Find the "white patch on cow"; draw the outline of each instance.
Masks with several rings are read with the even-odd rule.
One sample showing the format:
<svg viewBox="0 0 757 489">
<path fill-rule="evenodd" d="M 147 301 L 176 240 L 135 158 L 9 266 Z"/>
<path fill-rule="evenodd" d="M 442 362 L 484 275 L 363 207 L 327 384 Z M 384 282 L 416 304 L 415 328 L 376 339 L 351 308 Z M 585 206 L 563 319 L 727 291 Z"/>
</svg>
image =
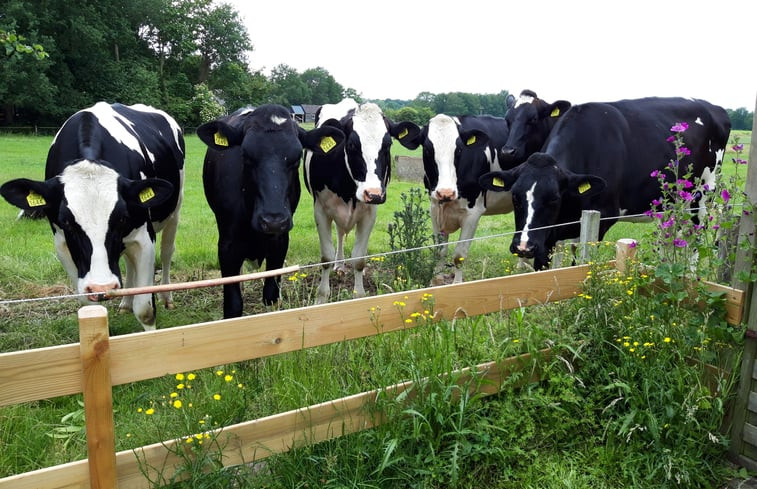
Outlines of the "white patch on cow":
<svg viewBox="0 0 757 489">
<path fill-rule="evenodd" d="M 428 128 L 428 138 L 434 148 L 435 162 L 439 176 L 437 184 L 432 193 L 432 197 L 439 199 L 440 193 L 452 194 L 452 200 L 458 198 L 457 189 L 457 179 L 454 161 L 454 157 L 456 145 L 456 141 L 459 136 L 459 132 L 458 125 L 453 118 L 444 114 L 438 114 L 429 121 Z"/>
<path fill-rule="evenodd" d="M 525 224 L 521 232 L 521 245 L 528 243 L 529 238 L 528 235 L 533 220 L 534 214 L 534 193 L 537 182 L 535 182 L 532 186 L 526 193 L 527 210 L 527 214 Z"/>
<path fill-rule="evenodd" d="M 364 191 L 369 190 L 381 190 L 383 186 L 377 172 L 376 161 L 379 155 L 387 129 L 381 109 L 375 103 L 366 103 L 359 106 L 352 117 L 353 130 L 359 136 L 363 158 L 367 166 L 366 178 L 364 182 L 355 180 L 357 185 L 356 196 L 358 200 L 364 201 Z"/>
<path fill-rule="evenodd" d="M 276 124 L 277 125 L 282 125 L 288 121 L 289 119 L 281 117 L 276 115 L 272 115 L 270 119 L 272 123 Z"/>
<path fill-rule="evenodd" d="M 325 104 L 321 106 L 320 112 L 318 118 L 318 123 L 317 127 L 321 127 L 323 123 L 330 119 L 333 119 L 339 121 L 348 114 L 350 110 L 357 110 L 358 105 L 352 98 L 347 98 L 336 104 Z"/>
<path fill-rule="evenodd" d="M 535 98 L 532 96 L 525 95 L 521 95 L 516 102 L 514 106 L 514 108 L 516 108 L 524 104 L 530 104 L 534 102 Z"/>
<path fill-rule="evenodd" d="M 91 107 L 82 111 L 89 112 L 96 116 L 100 125 L 117 141 L 131 150 L 136 152 L 142 155 L 141 146 L 139 141 L 134 133 L 127 130 L 124 126 L 133 127 L 133 123 L 121 116 L 108 104 L 104 102 L 99 102 Z M 141 107 L 134 109 L 141 110 Z M 153 157 L 150 161 L 154 161 Z"/>
<path fill-rule="evenodd" d="M 696 118 L 695 123 L 699 125 L 704 126 L 704 124 L 699 116 L 698 118 L 697 116 L 697 120 Z"/>
<path fill-rule="evenodd" d="M 118 197 L 118 175 L 113 169 L 85 160 L 65 168 L 59 178 L 62 184 L 64 195 L 68 203 L 68 207 L 77 223 L 88 237 L 92 246 L 91 266 L 89 272 L 78 282 L 79 293 L 84 292 L 84 287 L 89 284 L 104 285 L 118 283 L 118 279 L 110 270 L 105 242 L 109 219 L 115 207 Z M 71 255 L 68 250 L 58 249 L 59 256 Z M 61 245 L 56 238 L 56 246 Z"/>
<path fill-rule="evenodd" d="M 157 114 L 164 118 L 168 122 L 173 134 L 175 146 L 181 151 L 181 146 L 179 142 L 180 137 L 182 132 L 181 129 L 174 119 L 165 112 L 159 109 L 149 106 L 142 104 L 136 104 L 128 107 L 132 109 L 144 112 L 153 113 Z"/>
</svg>

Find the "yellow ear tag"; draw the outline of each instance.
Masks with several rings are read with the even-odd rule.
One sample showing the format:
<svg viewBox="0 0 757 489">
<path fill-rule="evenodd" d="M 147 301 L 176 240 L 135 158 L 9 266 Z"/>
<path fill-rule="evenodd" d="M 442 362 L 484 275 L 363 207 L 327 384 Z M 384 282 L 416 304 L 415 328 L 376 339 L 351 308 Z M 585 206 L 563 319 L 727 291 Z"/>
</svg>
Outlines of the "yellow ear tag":
<svg viewBox="0 0 757 489">
<path fill-rule="evenodd" d="M 39 194 L 35 192 L 30 190 L 26 198 L 29 206 L 33 207 L 37 207 L 46 205 L 45 199 Z"/>
<path fill-rule="evenodd" d="M 401 139 L 408 135 L 409 130 L 405 128 L 399 133 L 398 138 Z"/>
<path fill-rule="evenodd" d="M 214 136 L 214 141 L 216 145 L 221 146 L 227 147 L 229 146 L 228 139 L 220 132 L 216 132 Z"/>
<path fill-rule="evenodd" d="M 578 192 L 582 194 L 589 190 L 590 190 L 591 187 L 589 183 L 588 182 L 584 182 L 578 186 Z"/>
<path fill-rule="evenodd" d="M 472 136 L 466 141 L 466 145 L 470 146 L 476 142 L 476 136 Z"/>
<path fill-rule="evenodd" d="M 554 108 L 550 115 L 550 117 L 556 117 L 560 115 L 560 111 L 558 107 Z"/>
<path fill-rule="evenodd" d="M 327 153 L 333 149 L 337 144 L 335 140 L 330 136 L 325 136 L 327 137 L 322 138 L 320 142 L 320 147 L 324 153 Z"/>
<path fill-rule="evenodd" d="M 140 191 L 139 195 L 139 199 L 141 203 L 145 203 L 145 202 L 150 200 L 155 197 L 155 193 L 151 187 L 147 187 Z"/>
<path fill-rule="evenodd" d="M 504 182 L 501 178 L 497 177 L 494 177 L 492 180 L 492 186 L 500 187 L 504 187 L 505 186 Z"/>
</svg>

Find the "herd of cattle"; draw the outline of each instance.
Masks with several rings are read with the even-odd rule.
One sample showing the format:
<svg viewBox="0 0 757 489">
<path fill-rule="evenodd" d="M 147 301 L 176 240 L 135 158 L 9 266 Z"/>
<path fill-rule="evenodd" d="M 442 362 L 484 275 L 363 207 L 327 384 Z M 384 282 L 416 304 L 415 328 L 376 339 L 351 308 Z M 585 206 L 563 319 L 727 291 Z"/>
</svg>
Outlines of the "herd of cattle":
<svg viewBox="0 0 757 489">
<path fill-rule="evenodd" d="M 699 99 L 653 98 L 573 105 L 566 101 L 546 102 L 527 89 L 517 98 L 508 96 L 506 117 L 436 115 L 422 128 L 411 122 L 393 122 L 373 103 L 358 104 L 351 99 L 319 108 L 314 129 L 307 131 L 294 122 L 287 109 L 276 104 L 241 110 L 199 126 L 197 136 L 208 146 L 203 167 L 203 189 L 218 226 L 218 259 L 222 277 L 238 275 L 246 259 L 265 263 L 268 270 L 284 265 L 294 213 L 301 195 L 299 168 L 302 159 L 305 184 L 314 201 L 314 217 L 319 236 L 322 270 L 316 301 L 328 302 L 330 269 L 344 267 L 344 237 L 354 228 L 355 241 L 352 253 L 356 295 L 364 296 L 363 277 L 368 240 L 390 180 L 390 149 L 393 138 L 410 150 L 421 146 L 434 238 L 445 244 L 450 233 L 461 232 L 453 257 L 455 282 L 462 282 L 462 266 L 481 216 L 513 213 L 516 227 L 510 251 L 533 261 L 536 270 L 546 267 L 555 242 L 578 236 L 577 226 L 554 226 L 577 220 L 584 208 L 601 211 L 600 238 L 616 220 L 648 211 L 653 200 L 661 197 L 658 181 L 649 176 L 654 170 L 668 171 L 668 162 L 679 158 L 669 140 L 672 124 L 687 122 L 683 140 L 690 153 L 681 164 L 692 164 L 693 174 L 709 182 L 722 161 L 731 125 L 726 110 Z M 0 195 L 23 210 L 44 212 L 51 226 L 57 255 L 84 302 L 103 300 L 112 289 L 153 285 L 156 233 L 161 231 L 162 283 L 168 283 L 183 192 L 185 145 L 181 129 L 167 113 L 144 105 L 127 106 L 100 102 L 71 116 L 58 131 L 49 150 L 43 182 L 20 177 L 0 186 Z M 123 297 L 120 308 L 131 310 L 145 330 L 155 329 L 156 305 L 151 294 Z M 240 284 L 224 285 L 224 317 L 241 316 L 243 307 Z M 278 301 L 280 278 L 267 278 L 262 298 L 267 305 Z M 122 280 L 118 261 L 125 256 L 126 280 Z M 167 307 L 173 307 L 170 292 L 161 297 Z M 332 236 L 332 224 L 336 225 L 336 248 Z"/>
</svg>

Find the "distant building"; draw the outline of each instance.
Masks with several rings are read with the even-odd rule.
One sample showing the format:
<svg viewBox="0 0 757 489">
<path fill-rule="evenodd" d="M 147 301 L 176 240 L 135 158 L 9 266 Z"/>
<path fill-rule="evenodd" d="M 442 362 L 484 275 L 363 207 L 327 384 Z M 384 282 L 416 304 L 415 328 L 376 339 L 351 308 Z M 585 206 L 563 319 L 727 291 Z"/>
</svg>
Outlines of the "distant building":
<svg viewBox="0 0 757 489">
<path fill-rule="evenodd" d="M 300 107 L 302 107 L 305 113 L 304 122 L 315 122 L 315 116 L 316 112 L 320 107 L 320 105 L 310 105 L 304 104 Z"/>
<path fill-rule="evenodd" d="M 301 123 L 305 121 L 305 112 L 302 106 L 298 105 L 292 105 L 291 107 L 291 111 L 292 117 L 295 122 Z"/>
</svg>

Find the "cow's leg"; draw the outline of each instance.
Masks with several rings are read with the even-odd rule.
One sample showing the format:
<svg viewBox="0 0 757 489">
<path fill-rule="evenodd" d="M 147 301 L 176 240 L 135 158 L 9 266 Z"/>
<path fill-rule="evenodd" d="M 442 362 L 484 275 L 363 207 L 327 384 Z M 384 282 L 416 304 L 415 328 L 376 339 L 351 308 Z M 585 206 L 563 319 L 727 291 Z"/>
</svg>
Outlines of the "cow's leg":
<svg viewBox="0 0 757 489">
<path fill-rule="evenodd" d="M 127 263 L 127 287 L 153 286 L 154 280 L 155 258 L 155 243 L 147 236 L 146 225 L 141 236 L 128 244 L 125 251 Z M 155 330 L 156 324 L 156 318 L 153 294 L 141 294 L 133 296 L 132 309 L 135 316 L 145 331 Z"/>
<path fill-rule="evenodd" d="M 316 304 L 320 304 L 328 302 L 330 293 L 330 286 L 329 277 L 335 256 L 335 251 L 332 236 L 332 221 L 324 211 L 320 203 L 316 201 L 314 207 L 314 217 L 319 238 L 322 268 L 320 282 L 317 291 L 316 300 Z"/>
<path fill-rule="evenodd" d="M 218 251 L 219 265 L 222 277 L 236 276 L 240 274 L 244 260 L 244 255 L 243 251 L 239 245 L 233 243 L 240 241 L 237 239 L 229 239 L 222 242 L 219 238 Z M 243 306 L 241 283 L 234 283 L 223 285 L 223 304 L 224 318 L 230 318 L 242 316 Z"/>
<path fill-rule="evenodd" d="M 370 204 L 366 212 L 356 225 L 355 239 L 352 252 L 352 258 L 351 262 L 354 270 L 354 287 L 353 294 L 357 297 L 364 297 L 365 293 L 363 279 L 368 244 L 371 232 L 376 220 L 377 214 L 377 206 Z"/>
<path fill-rule="evenodd" d="M 181 200 L 181 196 L 177 207 L 173 214 L 168 218 L 162 231 L 160 239 L 161 259 L 161 265 L 162 271 L 161 284 L 170 284 L 170 268 L 173 255 L 175 251 L 175 240 L 178 228 Z M 170 292 L 161 292 L 159 295 L 166 308 L 170 309 L 174 308 L 172 293 Z"/>
<path fill-rule="evenodd" d="M 135 281 L 135 277 L 137 265 L 130 253 L 124 253 L 125 269 L 126 275 L 123 287 L 126 288 L 134 287 Z M 122 297 L 119 307 L 119 312 L 131 312 L 133 309 L 133 296 L 128 295 Z"/>
<path fill-rule="evenodd" d="M 455 248 L 453 258 L 453 262 L 455 269 L 453 283 L 460 283 L 463 281 L 462 272 L 462 268 L 469 251 L 481 214 L 477 212 L 469 212 L 463 220 L 458 243 Z"/>
<path fill-rule="evenodd" d="M 269 249 L 266 258 L 266 270 L 275 270 L 283 267 L 288 249 L 289 243 L 289 234 L 284 234 L 279 239 L 275 240 L 273 245 Z M 269 277 L 264 280 L 263 295 L 263 301 L 265 305 L 269 306 L 278 302 L 280 297 L 280 287 L 281 275 L 274 277 Z"/>
<path fill-rule="evenodd" d="M 338 225 L 336 226 L 337 230 L 337 243 L 335 261 L 334 268 L 335 272 L 344 273 L 346 270 L 345 260 L 344 243 L 347 232 Z"/>
</svg>

